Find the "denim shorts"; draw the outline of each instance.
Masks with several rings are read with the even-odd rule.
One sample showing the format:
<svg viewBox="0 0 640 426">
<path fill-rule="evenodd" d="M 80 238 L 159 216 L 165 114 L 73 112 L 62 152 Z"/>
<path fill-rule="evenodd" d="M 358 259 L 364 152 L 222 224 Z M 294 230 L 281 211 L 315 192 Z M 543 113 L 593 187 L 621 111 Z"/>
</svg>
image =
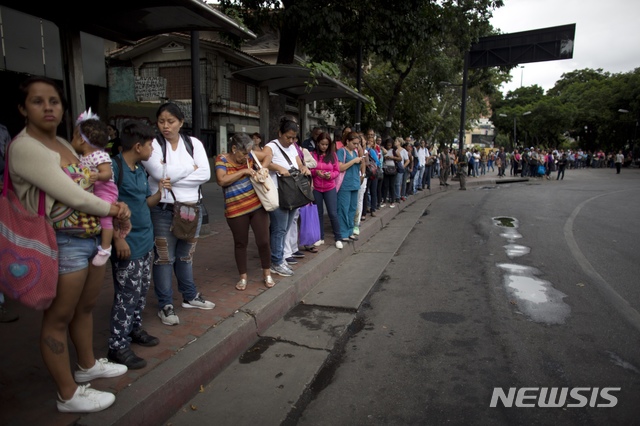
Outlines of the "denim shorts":
<svg viewBox="0 0 640 426">
<path fill-rule="evenodd" d="M 100 241 L 99 237 L 80 238 L 64 232 L 56 232 L 56 238 L 58 246 L 59 271 L 59 275 L 69 274 L 87 268 L 91 259 L 96 255 Z"/>
</svg>

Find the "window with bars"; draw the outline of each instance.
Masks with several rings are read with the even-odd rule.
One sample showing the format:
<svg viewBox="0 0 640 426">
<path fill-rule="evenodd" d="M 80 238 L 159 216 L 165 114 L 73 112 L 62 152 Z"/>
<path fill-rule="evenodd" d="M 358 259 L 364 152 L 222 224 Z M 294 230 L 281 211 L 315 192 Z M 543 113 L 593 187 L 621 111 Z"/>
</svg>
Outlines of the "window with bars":
<svg viewBox="0 0 640 426">
<path fill-rule="evenodd" d="M 225 99 L 235 102 L 253 106 L 257 106 L 258 102 L 257 89 L 256 87 L 234 79 L 224 78 L 222 88 L 220 95 Z M 239 69 L 239 67 L 232 64 L 227 64 L 225 67 L 225 75 L 229 75 L 233 72 Z"/>
<path fill-rule="evenodd" d="M 169 62 L 145 64 L 139 71 L 140 77 L 163 77 L 166 81 L 166 92 L 165 97 L 172 99 L 191 99 L 192 95 L 191 90 L 191 65 L 189 61 L 181 61 L 179 62 Z M 219 95 L 223 98 L 235 102 L 252 106 L 258 106 L 258 87 L 236 80 L 223 77 Z M 207 86 L 207 82 L 212 78 L 210 69 L 204 60 L 200 62 L 201 70 L 201 93 L 208 93 Z M 227 63 L 224 67 L 225 75 L 229 75 L 232 72 L 240 68 L 235 65 Z"/>
<path fill-rule="evenodd" d="M 166 81 L 166 92 L 165 97 L 175 100 L 192 99 L 191 81 L 191 65 L 190 61 L 181 61 L 179 62 L 171 62 L 147 64 L 140 68 L 139 73 L 141 77 L 163 77 Z M 200 63 L 201 78 L 200 91 L 203 94 L 208 93 L 207 88 L 207 81 L 211 78 L 210 73 L 205 61 L 203 59 Z"/>
<path fill-rule="evenodd" d="M 163 67 L 159 69 L 159 76 L 164 77 L 167 82 L 167 92 L 166 96 L 170 99 L 191 99 L 192 95 L 191 90 L 191 67 L 181 66 L 176 67 Z"/>
</svg>

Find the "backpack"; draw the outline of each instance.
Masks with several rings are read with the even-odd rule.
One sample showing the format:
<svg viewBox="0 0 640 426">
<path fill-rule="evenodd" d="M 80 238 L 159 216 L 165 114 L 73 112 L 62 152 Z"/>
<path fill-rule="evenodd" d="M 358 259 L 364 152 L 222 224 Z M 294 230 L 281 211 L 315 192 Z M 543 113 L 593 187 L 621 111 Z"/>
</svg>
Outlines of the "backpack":
<svg viewBox="0 0 640 426">
<path fill-rule="evenodd" d="M 194 150 L 192 141 L 191 136 L 184 132 L 180 132 L 180 137 L 181 135 L 184 140 L 187 151 L 192 158 L 194 157 Z M 165 137 L 160 133 L 156 134 L 156 139 L 161 147 L 162 151 L 163 161 L 164 163 L 166 160 L 166 147 L 167 143 Z M 199 198 L 202 198 L 202 188 L 200 185 L 199 190 Z"/>
<path fill-rule="evenodd" d="M 185 142 L 185 146 L 189 154 L 193 159 L 193 144 L 189 135 L 184 132 L 179 132 Z M 120 188 L 123 176 L 123 170 L 121 158 L 116 156 L 112 159 L 118 163 L 118 177 L 117 186 L 119 190 Z M 163 161 L 165 161 L 166 157 L 166 140 L 163 135 L 158 133 L 156 136 L 156 139 L 161 147 L 162 151 Z M 139 167 L 142 167 L 148 178 L 148 173 L 144 167 L 141 163 L 137 163 Z M 202 190 L 201 185 L 199 188 L 199 196 L 201 199 Z M 205 212 L 205 216 L 203 216 L 203 219 L 204 220 L 206 216 L 208 222 L 208 216 Z M 205 222 L 203 221 L 203 225 Z"/>
<path fill-rule="evenodd" d="M 185 146 L 189 155 L 193 158 L 194 154 L 193 153 L 194 147 L 193 149 L 193 144 L 191 138 L 188 134 L 184 132 L 179 132 L 185 142 Z M 160 133 L 156 134 L 156 139 L 161 147 L 162 151 L 163 161 L 165 161 L 166 157 L 166 147 L 167 143 L 165 137 Z"/>
<path fill-rule="evenodd" d="M 118 175 L 116 184 L 119 191 L 120 189 L 122 184 L 123 174 L 123 164 L 122 157 L 117 155 L 113 157 L 112 156 L 112 161 L 117 163 L 118 167 Z M 136 165 L 142 168 L 145 172 L 148 179 L 148 173 L 142 164 L 138 162 Z"/>
</svg>

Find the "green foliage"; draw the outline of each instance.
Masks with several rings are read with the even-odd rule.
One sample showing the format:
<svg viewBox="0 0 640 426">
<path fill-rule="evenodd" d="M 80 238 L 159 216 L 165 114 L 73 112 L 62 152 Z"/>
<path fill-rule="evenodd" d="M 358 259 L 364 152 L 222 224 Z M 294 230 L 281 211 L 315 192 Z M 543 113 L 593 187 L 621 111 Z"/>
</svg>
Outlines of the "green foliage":
<svg viewBox="0 0 640 426">
<path fill-rule="evenodd" d="M 602 149 L 608 151 L 613 151 L 630 149 L 637 140 L 638 134 L 635 124 L 640 118 L 640 68 L 628 73 L 612 74 L 599 69 L 595 70 L 586 68 L 563 74 L 560 80 L 545 95 L 538 86 L 520 88 L 508 93 L 504 98 L 497 97 L 492 100 L 493 115 L 492 119 L 498 132 L 502 134 L 513 134 L 513 117 L 516 116 L 518 136 L 524 134 L 528 143 L 548 147 L 573 145 L 588 150 Z M 530 115 L 523 117 L 522 112 L 531 111 Z M 499 115 L 506 114 L 506 118 Z"/>
<path fill-rule="evenodd" d="M 280 31 L 279 63 L 290 63 L 295 54 L 309 58 L 307 65 L 315 72 L 340 76 L 341 81 L 354 87 L 356 82 L 358 53 L 362 51 L 363 65 L 363 84 L 361 93 L 376 102 L 365 106 L 361 120 L 362 128 L 384 129 L 385 122 L 392 122 L 392 132 L 428 135 L 437 133 L 448 139 L 457 134 L 456 115 L 459 122 L 459 102 L 448 102 L 442 114 L 443 88 L 438 85 L 440 81 L 460 80 L 463 54 L 481 36 L 495 33 L 489 22 L 493 10 L 503 5 L 503 0 L 405 0 L 392 2 L 388 0 L 343 0 L 339 2 L 324 2 L 313 0 L 221 0 L 221 10 L 227 14 L 232 9 L 251 30 L 259 34 L 266 24 Z M 506 74 L 503 70 L 480 70 L 470 73 L 468 118 L 470 119 L 486 110 L 484 97 L 495 93 Z M 338 119 L 346 116 L 349 123 L 353 121 L 355 102 L 344 100 L 324 103 Z M 337 64 L 339 73 L 330 74 L 336 70 L 331 64 Z M 318 82 L 311 80 L 310 87 Z"/>
</svg>

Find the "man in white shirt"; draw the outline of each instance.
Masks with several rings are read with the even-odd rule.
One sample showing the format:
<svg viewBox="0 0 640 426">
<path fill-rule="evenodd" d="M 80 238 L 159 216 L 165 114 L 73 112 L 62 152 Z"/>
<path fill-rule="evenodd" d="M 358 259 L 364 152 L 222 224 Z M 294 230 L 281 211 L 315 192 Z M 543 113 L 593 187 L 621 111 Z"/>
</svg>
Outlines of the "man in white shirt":
<svg viewBox="0 0 640 426">
<path fill-rule="evenodd" d="M 418 161 L 417 167 L 417 171 L 415 175 L 414 180 L 413 192 L 421 191 L 424 189 L 424 185 L 423 178 L 425 169 L 426 161 L 426 154 L 425 141 L 421 140 L 416 146 L 416 154 Z"/>
</svg>

